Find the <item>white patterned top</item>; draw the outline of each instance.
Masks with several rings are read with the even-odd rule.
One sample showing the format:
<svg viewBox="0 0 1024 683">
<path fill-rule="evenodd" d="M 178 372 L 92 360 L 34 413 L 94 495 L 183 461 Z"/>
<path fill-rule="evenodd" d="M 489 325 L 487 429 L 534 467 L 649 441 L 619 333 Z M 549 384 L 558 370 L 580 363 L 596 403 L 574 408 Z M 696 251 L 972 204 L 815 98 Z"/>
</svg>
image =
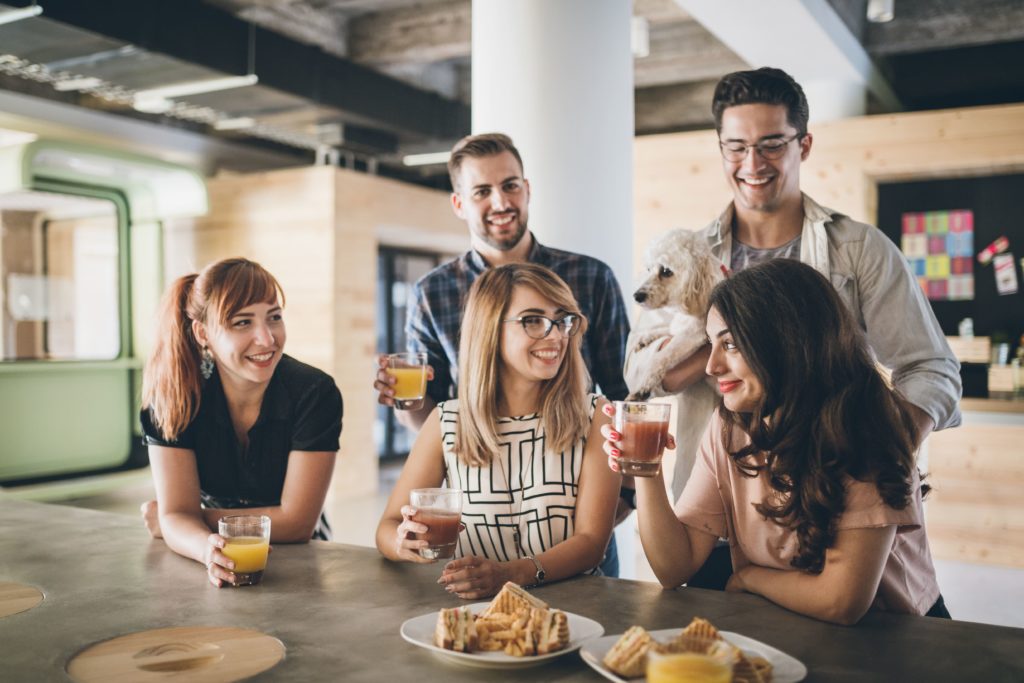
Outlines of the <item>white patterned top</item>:
<svg viewBox="0 0 1024 683">
<path fill-rule="evenodd" d="M 500 562 L 542 553 L 573 535 L 577 493 L 586 441 L 586 435 L 562 453 L 549 453 L 539 414 L 499 419 L 497 427 L 501 450 L 495 455 L 490 467 L 469 466 L 460 462 L 454 452 L 458 399 L 440 403 L 441 433 L 447 485 L 464 490 L 462 520 L 467 527 L 460 535 L 456 556 L 480 555 Z M 598 395 L 590 394 L 588 417 L 592 418 Z"/>
</svg>

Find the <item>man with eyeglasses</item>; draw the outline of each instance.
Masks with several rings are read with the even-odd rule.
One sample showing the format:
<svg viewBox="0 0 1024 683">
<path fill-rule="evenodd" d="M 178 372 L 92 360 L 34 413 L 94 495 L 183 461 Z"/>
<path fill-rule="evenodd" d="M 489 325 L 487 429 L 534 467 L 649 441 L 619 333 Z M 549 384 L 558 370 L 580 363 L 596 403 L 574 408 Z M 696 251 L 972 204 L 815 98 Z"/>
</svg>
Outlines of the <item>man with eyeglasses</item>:
<svg viewBox="0 0 1024 683">
<path fill-rule="evenodd" d="M 960 425 L 960 368 L 922 291 L 899 249 L 878 229 L 821 206 L 800 190 L 799 166 L 810 154 L 813 138 L 807 129 L 809 107 L 801 86 L 781 69 L 764 68 L 727 74 L 716 85 L 712 106 L 726 179 L 733 193 L 733 202 L 702 231 L 716 256 L 733 272 L 773 258 L 793 258 L 809 264 L 829 278 L 866 333 L 878 361 L 892 371 L 892 381 L 911 403 L 921 441 L 933 430 Z M 708 345 L 667 373 L 662 384 L 663 395 L 671 395 L 704 378 L 709 349 Z M 723 589 L 732 570 L 727 547 L 719 547 L 689 585 Z M 625 372 L 627 384 L 635 387 L 646 375 L 639 370 L 651 363 L 668 339 L 637 349 L 629 339 Z M 672 488 L 677 500 L 693 466 L 698 443 L 679 444 Z M 678 415 L 679 421 L 706 420 L 711 416 Z M 645 328 L 643 312 L 636 328 Z"/>
<path fill-rule="evenodd" d="M 593 381 L 610 401 L 623 399 L 628 394 L 622 372 L 629 326 L 628 315 L 617 280 L 608 265 L 596 258 L 543 246 L 528 229 L 530 186 L 524 174 L 521 156 L 509 137 L 499 133 L 467 136 L 454 145 L 448 166 L 452 187 L 451 202 L 454 213 L 468 224 L 472 247 L 459 257 L 436 268 L 419 280 L 413 288 L 406 328 L 408 351 L 426 352 L 433 374 L 422 409 L 395 411 L 398 422 L 417 431 L 437 403 L 456 396 L 459 336 L 463 308 L 471 285 L 487 268 L 514 262 L 530 262 L 548 267 L 568 284 L 589 324 L 580 349 Z M 384 372 L 383 360 L 374 384 L 380 404 L 394 407 L 393 377 Z M 606 575 L 619 576 L 614 535 L 601 568 Z M 617 520 L 629 515 L 632 489 L 625 489 Z M 551 321 L 524 324 L 528 334 L 535 324 L 550 325 Z"/>
</svg>

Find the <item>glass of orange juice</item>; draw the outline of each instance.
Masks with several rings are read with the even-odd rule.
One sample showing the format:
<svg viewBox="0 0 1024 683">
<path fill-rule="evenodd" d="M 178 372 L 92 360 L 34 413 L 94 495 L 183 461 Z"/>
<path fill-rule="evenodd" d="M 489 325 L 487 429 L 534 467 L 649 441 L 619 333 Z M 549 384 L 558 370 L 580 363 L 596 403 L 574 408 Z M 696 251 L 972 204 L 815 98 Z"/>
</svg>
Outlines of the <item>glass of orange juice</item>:
<svg viewBox="0 0 1024 683">
<path fill-rule="evenodd" d="M 732 668 L 709 656 L 695 653 L 661 654 L 652 651 L 648 654 L 646 668 L 646 683 L 729 683 L 732 679 Z"/>
<path fill-rule="evenodd" d="M 386 372 L 395 378 L 397 383 L 393 384 L 395 409 L 403 410 L 419 409 L 422 405 L 426 391 L 427 379 L 427 354 L 423 352 L 392 353 L 387 356 L 388 365 Z"/>
<path fill-rule="evenodd" d="M 257 516 L 240 515 L 223 517 L 218 522 L 219 534 L 227 540 L 222 552 L 234 562 L 235 585 L 251 585 L 260 583 L 267 563 L 271 528 L 271 518 L 265 515 Z"/>
</svg>

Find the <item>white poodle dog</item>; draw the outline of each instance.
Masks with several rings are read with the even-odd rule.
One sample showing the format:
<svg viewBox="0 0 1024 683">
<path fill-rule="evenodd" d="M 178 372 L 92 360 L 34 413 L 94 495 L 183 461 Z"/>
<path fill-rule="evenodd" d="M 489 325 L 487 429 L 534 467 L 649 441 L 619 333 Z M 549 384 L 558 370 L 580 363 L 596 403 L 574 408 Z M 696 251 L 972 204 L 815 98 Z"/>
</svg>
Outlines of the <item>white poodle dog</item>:
<svg viewBox="0 0 1024 683">
<path fill-rule="evenodd" d="M 656 314 L 641 317 L 631 339 L 630 355 L 659 340 L 669 339 L 635 375 L 640 380 L 630 386 L 632 400 L 644 400 L 659 388 L 666 373 L 704 345 L 706 341 L 704 318 L 711 290 L 724 276 L 722 263 L 714 256 L 703 235 L 682 229 L 669 232 L 654 241 L 648 248 L 645 258 L 647 277 L 633 295 L 637 303 Z"/>
<path fill-rule="evenodd" d="M 665 374 L 706 344 L 705 315 L 711 290 L 724 277 L 725 269 L 720 260 L 713 255 L 703 235 L 678 228 L 658 238 L 649 246 L 645 258 L 647 277 L 634 294 L 634 298 L 644 309 L 629 339 L 625 377 L 630 390 L 629 400 L 645 400 L 651 396 L 666 395 L 661 385 Z M 717 392 L 713 377 L 693 384 L 677 394 L 676 465 L 672 483 L 674 498 L 679 496 L 692 468 L 698 445 L 717 401 Z"/>
</svg>

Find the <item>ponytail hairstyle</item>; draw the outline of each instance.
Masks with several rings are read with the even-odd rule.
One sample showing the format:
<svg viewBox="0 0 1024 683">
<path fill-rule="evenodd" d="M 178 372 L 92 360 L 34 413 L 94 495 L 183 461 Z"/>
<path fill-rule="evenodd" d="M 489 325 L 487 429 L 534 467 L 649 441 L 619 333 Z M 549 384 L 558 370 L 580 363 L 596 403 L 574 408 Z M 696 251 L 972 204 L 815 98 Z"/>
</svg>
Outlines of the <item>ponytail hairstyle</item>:
<svg viewBox="0 0 1024 683">
<path fill-rule="evenodd" d="M 203 382 L 199 369 L 202 347 L 193 332 L 193 321 L 208 324 L 215 322 L 223 326 L 240 310 L 255 303 L 284 303 L 284 294 L 277 280 L 259 264 L 243 258 L 231 258 L 212 263 L 199 274 L 186 275 L 174 281 L 165 294 L 159 308 L 156 341 L 145 368 L 143 379 L 143 408 L 151 410 L 154 423 L 167 441 L 175 441 L 195 417 L 199 409 Z"/>
<path fill-rule="evenodd" d="M 555 376 L 543 382 L 539 403 L 542 427 L 548 444 L 555 453 L 562 452 L 586 434 L 590 423 L 586 396 L 591 381 L 581 354 L 581 344 L 587 328 L 587 320 L 582 315 L 570 288 L 557 274 L 542 266 L 529 263 L 512 263 L 488 269 L 474 282 L 469 294 L 460 333 L 458 388 L 458 421 L 456 429 L 454 451 L 461 463 L 486 468 L 500 449 L 497 428 L 500 391 L 502 321 L 508 316 L 507 307 L 517 286 L 529 287 L 562 310 L 579 316 L 580 331 L 568 339 L 564 358 Z"/>
</svg>

